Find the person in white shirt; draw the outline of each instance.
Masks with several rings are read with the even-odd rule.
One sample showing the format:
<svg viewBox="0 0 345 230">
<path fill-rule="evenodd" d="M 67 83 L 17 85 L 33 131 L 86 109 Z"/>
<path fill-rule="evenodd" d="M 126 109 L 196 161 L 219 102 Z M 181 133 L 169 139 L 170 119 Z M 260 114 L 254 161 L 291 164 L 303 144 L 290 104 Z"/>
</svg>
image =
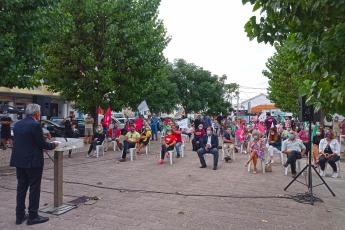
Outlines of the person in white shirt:
<svg viewBox="0 0 345 230">
<path fill-rule="evenodd" d="M 288 167 L 290 163 L 292 176 L 296 176 L 296 161 L 297 159 L 301 159 L 302 155 L 306 152 L 306 148 L 301 140 L 296 138 L 296 134 L 294 131 L 290 131 L 288 135 L 288 139 L 283 142 L 282 148 L 282 152 L 287 155 L 287 160 L 285 164 L 284 163 L 284 167 Z"/>
<path fill-rule="evenodd" d="M 334 134 L 332 130 L 327 130 L 325 134 L 325 138 L 320 141 L 319 146 L 319 152 L 320 154 L 318 163 L 319 163 L 321 169 L 320 174 L 321 176 L 325 176 L 325 172 L 324 172 L 326 164 L 327 163 L 332 167 L 333 171 L 332 177 L 337 179 L 338 175 L 336 162 L 340 160 L 340 145 L 336 138 L 335 138 Z"/>
</svg>

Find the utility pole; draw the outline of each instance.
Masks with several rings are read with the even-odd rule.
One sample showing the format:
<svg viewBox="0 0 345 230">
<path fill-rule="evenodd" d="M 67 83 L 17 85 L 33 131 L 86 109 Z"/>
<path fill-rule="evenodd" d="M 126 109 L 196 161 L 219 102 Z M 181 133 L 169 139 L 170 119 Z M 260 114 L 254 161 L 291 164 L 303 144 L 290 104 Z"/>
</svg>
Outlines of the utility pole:
<svg viewBox="0 0 345 230">
<path fill-rule="evenodd" d="M 237 108 L 236 117 L 240 116 L 239 115 L 239 91 L 236 91 L 237 103 Z"/>
</svg>

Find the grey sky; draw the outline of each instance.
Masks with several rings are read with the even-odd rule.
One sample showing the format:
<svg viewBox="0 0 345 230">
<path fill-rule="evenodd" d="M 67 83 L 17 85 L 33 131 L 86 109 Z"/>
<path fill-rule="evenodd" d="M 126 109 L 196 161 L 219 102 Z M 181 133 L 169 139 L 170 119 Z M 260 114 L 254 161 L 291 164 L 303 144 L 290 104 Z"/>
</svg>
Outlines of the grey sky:
<svg viewBox="0 0 345 230">
<path fill-rule="evenodd" d="M 259 44 L 254 40 L 250 42 L 244 31 L 244 25 L 252 14 L 250 5 L 242 6 L 242 0 L 162 0 L 160 10 L 160 18 L 163 19 L 169 35 L 172 39 L 165 51 L 166 56 L 171 62 L 176 58 L 183 58 L 214 73 L 219 75 L 226 74 L 229 82 L 235 82 L 243 86 L 262 88 L 266 88 L 268 86 L 266 78 L 262 75 L 262 71 L 268 58 L 273 55 L 274 49 L 269 45 Z M 266 90 L 258 90 L 241 88 L 241 100 L 246 99 L 262 92 L 266 93 Z"/>
</svg>

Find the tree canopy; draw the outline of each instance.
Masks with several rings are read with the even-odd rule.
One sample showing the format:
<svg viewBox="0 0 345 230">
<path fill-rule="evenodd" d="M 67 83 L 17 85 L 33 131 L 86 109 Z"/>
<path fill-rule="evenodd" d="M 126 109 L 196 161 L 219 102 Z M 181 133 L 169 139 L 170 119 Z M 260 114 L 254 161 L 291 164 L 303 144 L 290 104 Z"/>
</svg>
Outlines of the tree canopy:
<svg viewBox="0 0 345 230">
<path fill-rule="evenodd" d="M 336 113 L 345 114 L 345 39 L 345 0 L 316 0 L 312 1 L 308 0 L 293 1 L 275 0 L 242 0 L 243 4 L 249 3 L 253 5 L 253 11 L 260 10 L 260 19 L 255 16 L 250 18 L 245 27 L 247 33 L 251 40 L 256 38 L 258 42 L 263 42 L 272 44 L 276 43 L 284 49 L 277 49 L 277 54 L 273 59 L 281 58 L 286 55 L 287 50 L 295 59 L 287 58 L 285 65 L 289 70 L 286 77 L 292 77 L 297 79 L 298 83 L 296 86 L 301 93 L 308 96 L 308 103 L 315 105 L 316 109 L 322 109 L 327 113 Z M 276 90 L 282 90 L 282 87 L 271 87 L 271 94 L 277 94 Z M 275 72 L 270 71 L 271 79 L 279 79 Z M 278 63 L 271 60 L 269 71 Z M 280 79 L 284 76 L 280 73 Z"/>
<path fill-rule="evenodd" d="M 42 60 L 42 55 L 40 47 L 45 40 L 45 36 L 44 26 L 46 18 L 44 15 L 44 10 L 55 5 L 56 1 L 52 0 L 1 0 L 0 3 L 0 74 L 0 86 L 11 87 L 9 88 L 18 87 L 22 88 L 36 86 L 40 82 L 33 76 L 39 67 Z"/>
<path fill-rule="evenodd" d="M 207 114 L 211 114 L 228 113 L 231 108 L 230 102 L 226 100 L 226 95 L 232 89 L 229 85 L 225 84 L 226 77 L 219 77 L 193 64 L 189 63 L 182 59 L 177 59 L 170 67 L 169 81 L 177 85 L 177 90 L 178 102 L 184 109 L 186 113 L 197 112 L 203 112 Z"/>
<path fill-rule="evenodd" d="M 107 106 L 108 102 L 115 111 L 125 107 L 136 108 L 147 92 L 143 89 L 147 82 L 155 82 L 155 78 L 161 79 L 165 72 L 167 62 L 162 53 L 169 40 L 162 22 L 157 17 L 160 0 L 123 0 L 115 1 L 97 0 L 79 1 L 61 0 L 57 7 L 50 12 L 52 30 L 49 41 L 44 47 L 45 62 L 41 71 L 40 75 L 51 90 L 59 92 L 68 100 L 75 101 L 77 108 L 83 112 L 94 112 L 97 105 Z"/>
</svg>

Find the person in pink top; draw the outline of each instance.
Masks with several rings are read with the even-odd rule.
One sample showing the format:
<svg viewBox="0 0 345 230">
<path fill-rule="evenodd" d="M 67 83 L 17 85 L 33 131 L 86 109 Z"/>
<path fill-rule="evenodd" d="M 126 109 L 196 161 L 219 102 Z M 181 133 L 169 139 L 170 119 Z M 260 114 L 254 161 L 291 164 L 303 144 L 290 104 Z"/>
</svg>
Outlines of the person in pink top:
<svg viewBox="0 0 345 230">
<path fill-rule="evenodd" d="M 298 136 L 301 141 L 302 141 L 306 148 L 306 150 L 305 154 L 307 155 L 310 151 L 310 146 L 309 141 L 310 143 L 310 137 L 309 130 L 307 128 L 305 129 L 302 128 L 298 133 Z"/>
</svg>

